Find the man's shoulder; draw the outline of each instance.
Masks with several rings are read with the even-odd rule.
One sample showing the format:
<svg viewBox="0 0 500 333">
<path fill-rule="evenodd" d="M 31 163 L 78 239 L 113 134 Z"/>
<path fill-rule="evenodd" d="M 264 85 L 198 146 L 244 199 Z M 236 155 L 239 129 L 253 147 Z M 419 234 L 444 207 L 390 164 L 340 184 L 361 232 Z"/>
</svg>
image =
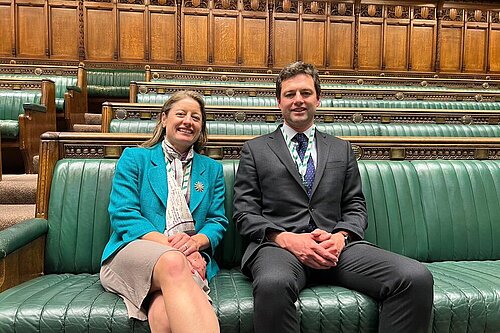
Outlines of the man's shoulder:
<svg viewBox="0 0 500 333">
<path fill-rule="evenodd" d="M 349 143 L 349 142 L 345 140 L 327 133 L 318 130 L 316 131 L 317 135 L 317 136 L 321 136 L 322 138 L 328 142 L 330 142 L 336 144 L 345 145 Z"/>
</svg>

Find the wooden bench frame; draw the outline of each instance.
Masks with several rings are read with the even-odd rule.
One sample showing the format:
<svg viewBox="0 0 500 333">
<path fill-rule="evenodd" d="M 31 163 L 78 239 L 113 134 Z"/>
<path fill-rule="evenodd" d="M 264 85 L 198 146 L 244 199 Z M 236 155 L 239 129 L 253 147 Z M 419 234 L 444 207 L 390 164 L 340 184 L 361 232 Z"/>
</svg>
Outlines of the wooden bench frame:
<svg viewBox="0 0 500 333">
<path fill-rule="evenodd" d="M 3 139 L 1 143 L 2 149 L 7 148 L 15 148 L 20 150 L 23 158 L 25 173 L 34 173 L 33 158 L 39 154 L 41 134 L 47 131 L 54 131 L 56 127 L 55 87 L 54 81 L 43 79 L 39 80 L 35 79 L 0 79 L 0 88 L 4 89 L 19 90 L 28 89 L 41 91 L 41 96 L 40 105 L 35 105 L 29 104 L 24 106 L 24 114 L 20 114 L 18 119 L 19 123 L 19 134 L 17 139 Z"/>
<path fill-rule="evenodd" d="M 393 100 L 397 101 L 408 100 L 451 101 L 484 102 L 496 102 L 500 101 L 500 91 L 455 89 L 440 90 L 422 89 L 398 89 L 398 87 L 385 87 L 369 88 L 365 86 L 361 86 L 357 87 L 347 86 L 343 88 L 328 88 L 323 86 L 321 92 L 321 99 L 346 99 Z M 130 84 L 130 97 L 129 101 L 133 103 L 137 102 L 137 95 L 150 93 L 161 94 L 171 94 L 180 90 L 193 90 L 205 96 L 221 96 L 236 97 L 240 96 L 249 97 L 275 97 L 275 89 L 274 85 L 265 86 L 253 85 L 241 85 L 235 83 L 220 85 L 216 83 L 198 84 L 186 82 L 140 82 L 132 81 Z"/>
<path fill-rule="evenodd" d="M 41 80 L 44 76 L 72 76 L 77 78 L 76 82 L 76 86 L 68 86 L 64 95 L 64 113 L 56 113 L 56 117 L 64 121 L 67 131 L 73 130 L 73 124 L 85 123 L 84 114 L 88 111 L 87 76 L 85 66 L 82 62 L 77 66 L 42 65 L 34 65 L 10 63 L 12 64 L 0 64 L 0 74 L 5 75 L 14 74 L 16 75 L 23 74 L 30 77 L 40 77 Z M 14 79 L 21 79 L 15 76 Z"/>
<path fill-rule="evenodd" d="M 435 109 L 393 109 L 379 108 L 375 109 L 359 108 L 320 108 L 316 111 L 315 121 L 321 123 L 331 123 L 335 122 L 348 123 L 418 123 L 441 124 L 460 124 L 471 125 L 483 124 L 496 125 L 500 124 L 500 112 L 484 110 L 457 110 Z M 256 122 L 281 122 L 283 117 L 279 108 L 265 107 L 214 106 L 206 105 L 207 121 L 230 121 L 243 123 Z M 102 108 L 102 123 L 101 132 L 105 133 L 109 132 L 111 121 L 115 119 L 123 120 L 127 119 L 148 120 L 156 119 L 160 113 L 162 105 L 158 104 L 130 103 L 124 103 L 104 102 Z"/>
</svg>

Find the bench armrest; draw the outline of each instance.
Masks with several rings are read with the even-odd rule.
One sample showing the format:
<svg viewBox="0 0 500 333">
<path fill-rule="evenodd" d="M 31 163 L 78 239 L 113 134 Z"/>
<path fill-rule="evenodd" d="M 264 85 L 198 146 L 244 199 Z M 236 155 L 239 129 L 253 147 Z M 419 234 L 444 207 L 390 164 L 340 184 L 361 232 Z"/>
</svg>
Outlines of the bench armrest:
<svg viewBox="0 0 500 333">
<path fill-rule="evenodd" d="M 8 228 L 0 231 L 0 292 L 11 288 L 24 282 L 43 275 L 44 261 L 45 236 L 48 230 L 48 222 L 44 219 L 35 218 L 27 220 Z"/>
<path fill-rule="evenodd" d="M 17 250 L 43 235 L 45 235 L 48 230 L 48 224 L 47 220 L 39 218 L 33 218 L 19 223 L 0 231 L 0 259 L 4 258 L 9 254 Z"/>
<path fill-rule="evenodd" d="M 78 86 L 67 86 L 67 88 L 66 86 L 67 90 L 71 90 L 75 91 L 79 93 L 82 93 L 82 88 Z"/>
<path fill-rule="evenodd" d="M 23 107 L 26 113 L 28 111 L 43 112 L 47 113 L 47 107 L 44 105 L 32 103 L 25 103 L 24 102 Z"/>
</svg>

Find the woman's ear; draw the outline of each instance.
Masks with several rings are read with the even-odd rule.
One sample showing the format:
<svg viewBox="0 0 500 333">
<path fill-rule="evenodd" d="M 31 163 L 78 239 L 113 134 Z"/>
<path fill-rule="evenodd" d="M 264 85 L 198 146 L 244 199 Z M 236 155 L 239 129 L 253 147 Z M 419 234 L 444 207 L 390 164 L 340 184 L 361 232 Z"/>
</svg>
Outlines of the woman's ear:
<svg viewBox="0 0 500 333">
<path fill-rule="evenodd" d="M 162 127 L 165 128 L 167 124 L 167 115 L 163 110 L 161 114 L 161 118 L 160 120 L 162 124 Z"/>
</svg>

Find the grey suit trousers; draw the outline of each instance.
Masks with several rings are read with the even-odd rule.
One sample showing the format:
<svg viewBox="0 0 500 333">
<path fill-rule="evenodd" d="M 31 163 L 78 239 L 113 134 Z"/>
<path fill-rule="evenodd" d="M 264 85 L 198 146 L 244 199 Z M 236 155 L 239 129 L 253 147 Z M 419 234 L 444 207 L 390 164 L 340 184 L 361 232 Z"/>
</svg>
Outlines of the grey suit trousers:
<svg viewBox="0 0 500 333">
<path fill-rule="evenodd" d="M 341 286 L 364 293 L 378 301 L 380 306 L 379 319 L 379 333 L 426 333 L 429 329 L 433 299 L 433 277 L 426 267 L 417 261 L 379 248 L 365 241 L 350 243 L 342 252 L 337 266 L 327 270 L 316 270 L 305 266 L 292 254 L 286 250 L 273 246 L 266 246 L 260 249 L 250 261 L 249 266 L 253 281 L 254 303 L 254 332 L 259 333 L 291 333 L 300 332 L 300 328 L 295 303 L 301 290 L 310 282 L 316 282 Z"/>
</svg>

